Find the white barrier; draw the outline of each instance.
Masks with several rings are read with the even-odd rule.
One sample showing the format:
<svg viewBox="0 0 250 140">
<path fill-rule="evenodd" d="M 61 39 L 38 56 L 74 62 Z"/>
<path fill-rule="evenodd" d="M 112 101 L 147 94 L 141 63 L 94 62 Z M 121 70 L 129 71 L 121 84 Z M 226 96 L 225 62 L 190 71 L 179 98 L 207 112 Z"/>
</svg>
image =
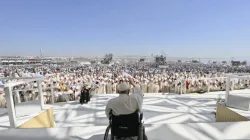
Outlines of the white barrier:
<svg viewBox="0 0 250 140">
<path fill-rule="evenodd" d="M 186 93 L 186 89 L 187 91 L 186 86 L 186 81 L 192 81 L 207 80 L 215 80 L 222 79 L 226 79 L 226 77 L 214 77 L 210 78 L 204 78 L 194 79 L 190 78 L 182 80 L 181 85 L 181 87 L 185 90 L 181 93 L 185 92 L 183 93 Z M 207 86 L 207 92 L 209 93 L 210 92 L 210 88 L 211 88 L 210 84 L 208 85 Z"/>
<path fill-rule="evenodd" d="M 231 94 L 230 93 L 230 88 L 231 84 L 230 86 L 231 79 L 237 79 L 250 80 L 250 74 L 229 74 L 228 76 L 227 74 L 226 89 L 226 95 L 225 99 L 226 105 L 227 106 L 235 108 L 244 110 L 248 110 L 249 112 L 250 108 L 250 93 L 247 93 L 243 95 Z"/>
</svg>

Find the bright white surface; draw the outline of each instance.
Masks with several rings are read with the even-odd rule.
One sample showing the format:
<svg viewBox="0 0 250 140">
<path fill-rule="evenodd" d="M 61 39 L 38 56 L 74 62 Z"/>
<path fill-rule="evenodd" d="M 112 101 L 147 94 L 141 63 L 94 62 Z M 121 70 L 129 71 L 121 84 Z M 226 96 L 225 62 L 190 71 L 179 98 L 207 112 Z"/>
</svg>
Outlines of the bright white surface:
<svg viewBox="0 0 250 140">
<path fill-rule="evenodd" d="M 146 134 L 150 140 L 245 140 L 250 139 L 250 132 L 249 130 L 250 126 L 250 122 L 239 122 L 235 123 L 206 123 L 184 124 L 172 124 L 150 125 L 146 125 Z M 0 131 L 0 138 L 4 140 L 101 140 L 103 139 L 106 126 L 87 126 L 85 127 L 67 127 L 61 128 L 39 129 L 15 129 Z"/>
<path fill-rule="evenodd" d="M 215 123 L 215 115 L 210 112 L 215 112 L 216 108 L 216 98 L 221 98 L 222 100 L 225 96 L 225 92 L 218 92 L 216 93 L 211 93 L 199 95 L 195 94 L 190 94 L 178 95 L 174 94 L 170 95 L 152 94 L 145 94 L 143 106 L 144 117 L 147 134 L 150 140 L 164 140 L 168 139 L 175 140 L 215 140 L 250 139 L 250 122 L 228 123 Z M 13 140 L 17 139 L 22 140 L 57 140 L 61 139 L 70 140 L 83 140 L 87 139 L 92 140 L 103 140 L 103 135 L 108 124 L 108 120 L 106 117 L 104 112 L 105 106 L 108 100 L 118 95 L 115 94 L 108 95 L 103 95 L 99 94 L 99 95 L 94 96 L 89 104 L 80 105 L 79 102 L 57 103 L 53 105 L 47 105 L 44 107 L 54 107 L 55 119 L 57 128 L 45 129 L 18 129 L 6 130 L 8 127 L 8 115 L 3 113 L 7 110 L 2 110 L 3 116 L 0 111 L 0 128 L 3 124 L 2 131 L 0 131 L 0 139 L 7 140 Z M 21 119 L 17 120 L 20 122 Z"/>
<path fill-rule="evenodd" d="M 41 112 L 41 108 L 40 101 L 39 100 L 35 100 L 31 101 L 23 102 L 15 104 L 15 110 L 17 119 L 19 117 L 26 116 L 28 114 L 33 114 L 39 112 Z"/>
<path fill-rule="evenodd" d="M 144 117 L 145 123 L 152 124 L 174 123 L 211 122 L 215 122 L 215 116 L 210 112 L 215 112 L 216 108 L 216 101 L 213 97 L 217 98 L 217 96 L 221 98 L 218 94 L 214 95 L 210 94 L 206 95 L 178 95 L 174 94 L 172 95 L 150 94 L 145 94 L 143 106 Z M 100 94 L 93 97 L 89 104 L 80 105 L 78 101 L 65 103 L 66 102 L 58 103 L 51 105 L 46 105 L 46 107 L 54 107 L 55 119 L 57 127 L 86 126 L 91 126 L 108 125 L 108 120 L 105 115 L 105 111 L 104 110 L 108 100 L 117 96 L 117 94 L 103 95 Z M 2 119 L 8 115 L 6 113 L 5 116 L 0 117 L 0 126 L 3 125 L 4 129 L 8 126 L 8 122 L 2 123 L 1 122 Z M 4 120 L 8 121 L 7 117 Z"/>
<path fill-rule="evenodd" d="M 146 124 L 180 123 L 215 122 L 215 116 L 212 112 L 216 112 L 216 100 L 208 97 L 204 98 L 197 97 L 193 96 L 194 97 L 175 95 L 148 94 L 145 94 L 143 105 L 144 119 Z M 67 104 L 63 103 L 59 103 L 54 105 L 55 119 L 57 127 L 82 126 L 87 126 L 108 125 L 108 120 L 105 115 L 105 107 L 109 99 L 114 98 L 117 94 L 115 95 L 98 95 L 92 98 L 90 103 L 81 105 L 77 102 L 70 102 Z"/>
<path fill-rule="evenodd" d="M 230 89 L 231 89 L 231 82 L 234 82 L 232 84 L 233 84 L 233 86 L 235 81 L 231 81 L 233 80 L 231 79 L 245 80 L 249 80 L 250 78 L 250 74 L 247 74 L 247 75 L 243 73 L 244 74 L 237 74 L 227 75 L 226 86 L 226 96 L 225 103 L 226 101 L 226 106 L 235 108 L 245 110 L 250 110 L 250 92 L 246 92 L 246 94 L 242 95 L 235 94 L 231 93 Z M 244 91 L 250 90 L 248 89 L 246 90 L 241 90 Z M 239 75 L 243 75 L 244 76 L 239 76 Z M 243 83 L 246 84 L 246 82 Z"/>
</svg>

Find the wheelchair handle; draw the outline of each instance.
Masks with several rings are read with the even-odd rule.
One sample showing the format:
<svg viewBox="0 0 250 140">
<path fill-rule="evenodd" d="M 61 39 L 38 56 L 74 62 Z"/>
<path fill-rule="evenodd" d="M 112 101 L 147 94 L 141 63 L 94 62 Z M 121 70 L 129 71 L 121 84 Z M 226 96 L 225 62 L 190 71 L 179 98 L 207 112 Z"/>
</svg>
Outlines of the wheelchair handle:
<svg viewBox="0 0 250 140">
<path fill-rule="evenodd" d="M 140 122 L 143 118 L 143 113 L 140 113 Z"/>
</svg>

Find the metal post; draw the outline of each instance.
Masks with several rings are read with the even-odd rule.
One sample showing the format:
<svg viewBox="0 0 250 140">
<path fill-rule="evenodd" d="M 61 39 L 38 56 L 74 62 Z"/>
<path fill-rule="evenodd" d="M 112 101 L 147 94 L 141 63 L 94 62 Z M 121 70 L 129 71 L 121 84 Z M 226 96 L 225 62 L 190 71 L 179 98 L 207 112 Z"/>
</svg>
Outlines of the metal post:
<svg viewBox="0 0 250 140">
<path fill-rule="evenodd" d="M 54 86 L 55 85 L 51 84 L 51 104 L 54 104 Z"/>
<path fill-rule="evenodd" d="M 225 102 L 227 106 L 227 102 L 230 90 L 229 87 L 230 89 L 230 77 L 231 76 L 227 75 L 226 85 L 226 89 Z"/>
<path fill-rule="evenodd" d="M 41 108 L 43 111 L 44 107 L 44 104 L 43 95 L 41 82 L 42 81 L 38 80 L 38 91 L 40 99 Z"/>
<path fill-rule="evenodd" d="M 207 93 L 211 92 L 210 91 L 211 86 L 210 83 L 211 85 L 210 81 L 207 86 Z"/>
<path fill-rule="evenodd" d="M 17 100 L 17 103 L 21 103 L 21 101 L 19 91 L 15 91 L 15 96 Z"/>
<path fill-rule="evenodd" d="M 34 87 L 31 94 L 33 95 L 31 95 L 31 99 L 32 101 L 35 100 L 35 95 L 36 95 L 34 91 Z"/>
<path fill-rule="evenodd" d="M 173 92 L 178 93 L 178 90 L 177 81 L 176 79 L 174 84 L 176 85 L 174 87 L 175 91 Z"/>
<path fill-rule="evenodd" d="M 11 87 L 6 87 L 4 88 L 5 94 L 5 96 L 7 104 L 8 113 L 10 125 L 10 128 L 16 128 L 17 126 L 16 119 L 16 115 L 14 103 L 12 94 L 12 90 Z"/>
<path fill-rule="evenodd" d="M 232 80 L 231 90 L 234 90 L 235 88 L 235 80 Z"/>
<path fill-rule="evenodd" d="M 183 93 L 183 89 L 182 91 L 183 85 L 183 80 L 181 80 L 180 91 L 180 95 L 184 94 Z"/>
<path fill-rule="evenodd" d="M 186 80 L 184 78 L 183 83 L 183 88 L 182 86 L 183 90 L 183 94 L 186 94 L 187 92 L 186 84 Z"/>
</svg>

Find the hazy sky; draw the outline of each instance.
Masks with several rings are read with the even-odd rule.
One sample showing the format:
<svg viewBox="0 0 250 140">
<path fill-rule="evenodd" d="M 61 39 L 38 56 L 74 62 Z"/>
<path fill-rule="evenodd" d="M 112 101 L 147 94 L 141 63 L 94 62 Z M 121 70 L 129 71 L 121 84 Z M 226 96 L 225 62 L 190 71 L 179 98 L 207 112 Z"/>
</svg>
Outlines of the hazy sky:
<svg viewBox="0 0 250 140">
<path fill-rule="evenodd" d="M 170 56 L 195 57 L 250 57 L 250 0 L 0 0 L 0 55 L 38 55 L 41 47 L 46 55 L 103 55 L 109 52 L 119 55 L 126 55 L 130 54 L 137 55 L 141 55 L 160 54 L 162 50 Z"/>
</svg>

